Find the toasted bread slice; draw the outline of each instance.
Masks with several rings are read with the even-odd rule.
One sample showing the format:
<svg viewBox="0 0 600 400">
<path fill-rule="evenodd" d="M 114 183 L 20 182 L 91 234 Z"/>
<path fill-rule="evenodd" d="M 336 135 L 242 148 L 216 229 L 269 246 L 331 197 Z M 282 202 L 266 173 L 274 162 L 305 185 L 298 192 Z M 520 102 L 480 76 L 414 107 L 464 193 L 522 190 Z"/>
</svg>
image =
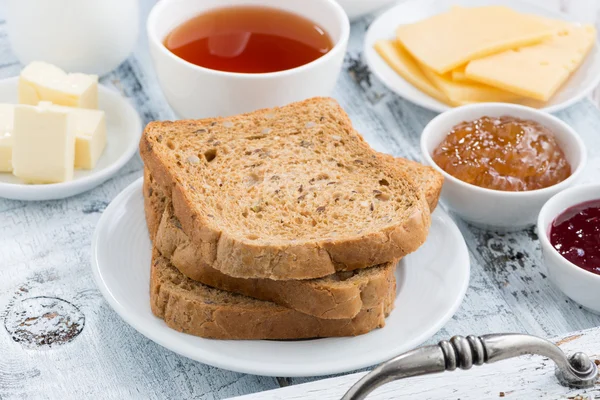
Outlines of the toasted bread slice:
<svg viewBox="0 0 600 400">
<path fill-rule="evenodd" d="M 392 311 L 396 291 L 391 291 L 376 307 L 362 311 L 352 319 L 320 319 L 270 302 L 258 300 L 212 288 L 185 277 L 154 249 L 153 252 L 150 283 L 150 297 L 152 313 L 164 320 L 169 327 L 182 332 L 207 338 L 224 339 L 296 339 L 341 336 L 351 336 L 360 335 L 385 325 L 385 317 Z"/>
<path fill-rule="evenodd" d="M 310 279 L 393 261 L 417 249 L 426 239 L 430 222 L 429 208 L 422 190 L 394 161 L 372 150 L 353 128 L 348 117 L 333 99 L 315 98 L 286 106 L 228 118 L 217 118 L 194 121 L 152 122 L 146 128 L 140 143 L 141 156 L 159 184 L 165 188 L 184 231 L 196 245 L 204 249 L 202 261 L 230 276 L 244 278 L 265 278 L 277 280 Z"/>
<path fill-rule="evenodd" d="M 339 272 L 324 278 L 309 280 L 275 281 L 266 279 L 244 279 L 230 277 L 198 261 L 197 249 L 182 230 L 179 222 L 169 209 L 165 214 L 165 209 L 168 199 L 146 168 L 144 174 L 144 189 L 145 211 L 149 229 L 152 237 L 159 231 L 154 242 L 155 247 L 181 272 L 188 277 L 210 286 L 264 300 L 272 301 L 278 304 L 321 318 L 352 318 L 362 309 L 372 308 L 391 287 L 389 282 L 393 277 L 395 263 L 389 263 L 374 267 L 347 272 Z M 412 161 L 397 159 L 407 168 L 412 168 L 414 174 L 426 193 L 431 207 L 435 205 L 441 184 L 441 179 L 436 179 L 439 174 L 434 170 Z"/>
<path fill-rule="evenodd" d="M 399 167 L 412 177 L 416 184 L 423 190 L 431 212 L 433 212 L 438 203 L 443 183 L 443 176 L 432 167 L 425 166 L 417 162 L 402 158 L 395 158 Z M 147 222 L 151 239 L 154 237 L 162 216 L 166 202 L 168 198 L 162 189 L 157 184 L 147 168 L 144 168 L 144 177 L 143 186 L 146 215 Z"/>
<path fill-rule="evenodd" d="M 197 247 L 189 241 L 176 218 L 172 216 L 170 205 L 165 211 L 156 235 L 154 244 L 157 249 L 175 267 L 186 276 L 209 286 L 263 300 L 272 301 L 278 304 L 319 318 L 336 319 L 346 319 L 355 317 L 361 310 L 373 308 L 389 295 L 389 290 L 395 290 L 394 277 L 396 263 L 392 262 L 354 271 L 338 272 L 327 277 L 308 280 L 292 280 L 248 279 L 231 277 L 209 266 L 197 261 Z"/>
<path fill-rule="evenodd" d="M 437 207 L 438 202 L 441 192 L 444 180 L 443 175 L 438 172 L 432 167 L 423 165 L 414 161 L 402 158 L 394 158 L 397 165 L 403 172 L 412 177 L 414 181 L 423 191 L 431 212 Z"/>
</svg>

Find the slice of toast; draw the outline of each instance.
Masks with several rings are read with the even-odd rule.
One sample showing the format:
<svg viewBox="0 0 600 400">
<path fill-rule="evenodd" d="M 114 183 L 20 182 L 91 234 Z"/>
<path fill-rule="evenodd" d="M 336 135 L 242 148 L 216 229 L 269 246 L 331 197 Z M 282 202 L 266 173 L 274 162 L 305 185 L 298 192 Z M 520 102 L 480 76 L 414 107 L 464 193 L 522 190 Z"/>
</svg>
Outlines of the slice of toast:
<svg viewBox="0 0 600 400">
<path fill-rule="evenodd" d="M 361 310 L 373 308 L 395 288 L 395 262 L 387 263 L 354 271 L 338 272 L 326 277 L 307 280 L 290 280 L 286 281 L 255 278 L 248 279 L 231 277 L 209 266 L 197 261 L 197 247 L 189 241 L 176 218 L 171 215 L 171 206 L 167 206 L 157 232 L 154 244 L 157 249 L 175 267 L 186 276 L 209 286 L 259 299 L 273 302 L 319 318 L 336 319 L 346 319 L 355 317 Z"/>
<path fill-rule="evenodd" d="M 391 291 L 375 308 L 360 311 L 353 319 L 321 319 L 265 301 L 258 300 L 212 288 L 185 277 L 154 249 L 153 251 L 150 284 L 150 297 L 152 313 L 164 320 L 169 327 L 182 332 L 207 338 L 224 339 L 302 339 L 309 338 L 360 335 L 385 325 L 385 318 L 392 310 L 396 291 Z"/>
<path fill-rule="evenodd" d="M 140 152 L 145 164 L 173 202 L 174 212 L 191 241 L 203 249 L 203 262 L 228 275 L 243 278 L 265 278 L 277 280 L 310 279 L 393 261 L 417 249 L 426 239 L 430 222 L 430 214 L 424 193 L 394 161 L 375 152 L 352 127 L 349 118 L 333 99 L 315 98 L 279 108 L 268 109 L 234 117 L 168 122 L 153 122 L 147 125 L 140 143 Z"/>
<path fill-rule="evenodd" d="M 437 206 L 444 180 L 443 175 L 438 172 L 432 167 L 424 165 L 414 161 L 403 158 L 394 158 L 391 156 L 387 156 L 393 159 L 399 169 L 411 177 L 416 184 L 420 187 L 424 194 L 429 206 L 430 212 L 433 212 Z"/>
<path fill-rule="evenodd" d="M 211 267 L 198 261 L 197 249 L 182 230 L 179 222 L 170 210 L 165 211 L 168 199 L 146 168 L 144 174 L 144 198 L 147 223 L 156 248 L 181 272 L 188 277 L 210 286 L 264 300 L 272 301 L 278 304 L 321 318 L 352 318 L 362 309 L 372 308 L 391 287 L 390 282 L 393 278 L 395 263 L 389 263 L 378 266 L 347 272 L 339 272 L 324 278 L 309 280 L 276 281 L 267 279 L 246 279 L 230 277 Z M 441 180 L 435 179 L 437 172 L 428 174 L 428 168 L 412 161 L 397 159 L 408 168 L 412 168 L 434 208 L 438 198 L 428 195 L 438 193 Z"/>
</svg>

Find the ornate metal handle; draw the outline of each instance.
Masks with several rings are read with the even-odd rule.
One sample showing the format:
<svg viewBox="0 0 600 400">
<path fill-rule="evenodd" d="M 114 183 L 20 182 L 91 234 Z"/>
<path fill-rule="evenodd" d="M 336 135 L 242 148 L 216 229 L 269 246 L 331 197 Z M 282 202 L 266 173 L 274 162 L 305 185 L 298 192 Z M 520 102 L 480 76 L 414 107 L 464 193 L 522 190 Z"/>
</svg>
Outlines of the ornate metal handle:
<svg viewBox="0 0 600 400">
<path fill-rule="evenodd" d="M 567 358 L 563 351 L 550 341 L 534 336 L 519 334 L 493 334 L 478 337 L 471 335 L 466 337 L 456 336 L 448 341 L 442 341 L 437 345 L 421 347 L 403 354 L 379 366 L 362 378 L 343 396 L 341 400 L 361 400 L 378 387 L 392 381 L 410 377 L 455 370 L 457 368 L 468 370 L 474 365 L 480 365 L 528 354 L 535 354 L 547 357 L 556 362 L 556 376 L 561 384 L 569 387 L 584 388 L 593 386 L 598 376 L 598 367 L 588 356 L 583 353 L 578 352 Z"/>
</svg>

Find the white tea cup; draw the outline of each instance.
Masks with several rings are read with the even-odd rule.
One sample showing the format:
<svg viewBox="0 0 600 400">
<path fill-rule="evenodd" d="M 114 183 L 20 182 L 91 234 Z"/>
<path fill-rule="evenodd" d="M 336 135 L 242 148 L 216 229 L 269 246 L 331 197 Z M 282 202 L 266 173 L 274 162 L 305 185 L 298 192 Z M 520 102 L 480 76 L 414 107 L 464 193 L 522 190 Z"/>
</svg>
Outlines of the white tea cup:
<svg viewBox="0 0 600 400">
<path fill-rule="evenodd" d="M 312 97 L 330 95 L 336 82 L 344 57 L 349 35 L 349 23 L 347 15 L 338 3 L 332 0 L 161 0 L 153 7 L 148 19 L 147 28 L 150 50 L 159 82 L 168 102 L 178 116 L 184 118 L 201 118 L 217 116 L 226 116 L 248 112 L 258 109 L 279 106 Z M 293 13 L 309 19 L 324 29 L 330 36 L 335 45 L 330 51 L 314 61 L 292 69 L 268 73 L 245 73 L 227 72 L 205 68 L 186 61 L 169 51 L 164 44 L 165 38 L 173 29 L 197 15 L 216 8 L 237 6 L 236 5 L 270 7 Z"/>
</svg>

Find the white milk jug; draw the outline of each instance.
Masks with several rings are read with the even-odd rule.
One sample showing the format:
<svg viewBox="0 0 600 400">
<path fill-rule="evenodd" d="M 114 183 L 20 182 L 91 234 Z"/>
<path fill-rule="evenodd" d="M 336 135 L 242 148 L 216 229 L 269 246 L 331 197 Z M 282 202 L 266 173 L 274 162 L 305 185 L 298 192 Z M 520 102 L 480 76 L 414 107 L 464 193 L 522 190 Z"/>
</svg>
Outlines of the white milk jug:
<svg viewBox="0 0 600 400">
<path fill-rule="evenodd" d="M 58 66 L 69 72 L 82 72 L 103 75 L 115 68 L 129 56 L 136 43 L 139 30 L 139 0 L 3 0 L 9 39 L 13 50 L 23 65 L 33 61 L 44 61 Z"/>
</svg>

